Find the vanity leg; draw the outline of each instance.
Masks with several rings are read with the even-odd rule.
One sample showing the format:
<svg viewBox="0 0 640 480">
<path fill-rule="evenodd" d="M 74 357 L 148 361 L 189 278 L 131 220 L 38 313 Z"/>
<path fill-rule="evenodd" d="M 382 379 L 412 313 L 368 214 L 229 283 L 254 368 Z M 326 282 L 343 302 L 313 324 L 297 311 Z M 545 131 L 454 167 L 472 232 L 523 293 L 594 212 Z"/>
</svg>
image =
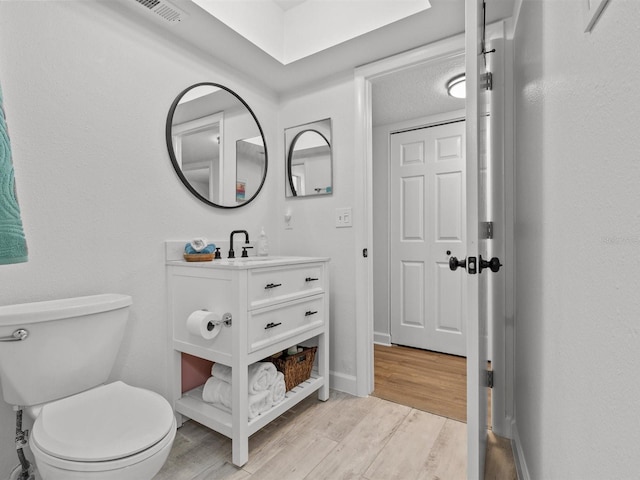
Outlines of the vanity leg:
<svg viewBox="0 0 640 480">
<path fill-rule="evenodd" d="M 325 333 L 318 336 L 318 350 L 319 354 L 318 363 L 318 374 L 323 377 L 324 381 L 318 392 L 318 399 L 322 401 L 327 401 L 329 398 L 329 363 L 328 338 L 328 334 Z"/>
<path fill-rule="evenodd" d="M 239 467 L 243 466 L 248 460 L 248 367 L 246 364 L 242 365 L 234 361 L 234 365 L 232 369 L 232 458 L 233 464 Z"/>
<path fill-rule="evenodd" d="M 232 442 L 232 462 L 235 466 L 240 467 L 247 463 L 248 459 L 248 438 L 245 437 L 244 439 L 238 439 L 234 438 Z"/>
<path fill-rule="evenodd" d="M 181 374 L 182 356 L 180 352 L 171 349 L 170 367 L 172 381 L 171 386 L 171 404 L 176 420 L 177 428 L 180 428 L 187 419 L 175 410 L 175 402 L 182 397 L 182 378 Z"/>
</svg>

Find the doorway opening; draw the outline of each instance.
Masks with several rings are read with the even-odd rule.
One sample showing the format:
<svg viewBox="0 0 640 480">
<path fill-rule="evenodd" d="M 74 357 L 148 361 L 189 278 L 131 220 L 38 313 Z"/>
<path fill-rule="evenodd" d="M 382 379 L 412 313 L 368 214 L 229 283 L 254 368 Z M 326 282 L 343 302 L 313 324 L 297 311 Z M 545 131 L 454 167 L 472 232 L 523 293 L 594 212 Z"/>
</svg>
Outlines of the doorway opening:
<svg viewBox="0 0 640 480">
<path fill-rule="evenodd" d="M 389 182 L 384 173 L 375 175 L 376 164 L 373 157 L 376 152 L 383 152 L 388 159 L 386 138 L 381 148 L 377 141 L 385 136 L 374 136 L 374 116 L 377 101 L 382 97 L 373 93 L 376 83 L 383 83 L 386 77 L 392 83 L 392 74 L 420 66 L 436 65 L 442 60 L 464 55 L 464 36 L 457 36 L 358 68 L 355 74 L 356 96 L 356 171 L 360 172 L 360 182 L 356 182 L 356 196 L 363 199 L 364 222 L 355 229 L 359 247 L 369 247 L 369 257 L 356 264 L 356 276 L 364 281 L 356 284 L 358 321 L 357 325 L 356 346 L 357 364 L 356 391 L 359 396 L 371 395 L 375 386 L 374 344 L 392 345 L 391 334 L 385 332 L 375 320 L 376 312 L 384 312 L 390 318 L 388 295 L 378 295 L 379 290 L 390 291 L 388 275 L 378 275 L 373 263 L 389 262 L 389 230 L 378 228 L 380 211 L 386 212 L 389 204 L 388 189 L 381 187 L 373 178 Z M 504 217 L 496 218 L 493 243 L 495 249 L 506 249 L 503 281 L 506 286 L 496 286 L 495 292 L 504 291 L 499 310 L 490 313 L 492 329 L 492 343 L 489 349 L 491 353 L 493 376 L 497 381 L 491 394 L 492 426 L 498 434 L 510 437 L 513 416 L 511 400 L 513 396 L 512 372 L 513 346 L 512 342 L 513 332 L 509 320 L 513 314 L 513 282 L 504 280 L 513 278 L 512 248 L 513 222 L 511 204 L 513 197 L 511 178 L 513 174 L 511 132 L 510 124 L 512 116 L 505 104 L 511 81 L 507 73 L 510 64 L 505 64 L 511 46 L 504 43 L 504 31 L 497 24 L 491 34 L 492 42 L 497 42 L 499 53 L 489 58 L 494 77 L 491 111 L 493 115 L 490 146 L 495 149 L 492 154 L 499 162 L 505 184 L 494 191 L 505 205 Z M 431 119 L 427 124 L 452 118 L 450 108 L 448 112 L 431 115 L 423 114 Z M 413 109 L 415 105 L 405 105 L 405 111 Z M 404 120 L 397 118 L 391 122 L 402 124 Z M 460 108 L 461 116 L 465 117 L 464 104 Z M 486 337 L 489 331 L 474 332 Z M 418 85 L 424 85 L 424 79 L 417 79 Z"/>
<path fill-rule="evenodd" d="M 493 324 L 492 353 L 493 384 L 491 425 L 498 435 L 510 437 L 513 420 L 513 306 L 513 226 L 513 175 L 512 110 L 510 100 L 513 85 L 510 70 L 511 43 L 505 48 L 504 24 L 496 24 L 487 36 L 493 55 L 485 56 L 486 66 L 494 74 L 493 79 L 483 73 L 484 84 L 480 82 L 480 64 L 474 55 L 466 57 L 466 71 L 479 73 L 469 77 L 468 123 L 467 160 L 467 183 L 467 226 L 469 233 L 467 251 L 477 255 L 482 242 L 483 267 L 486 259 L 505 254 L 503 273 L 496 276 L 496 285 L 480 292 L 479 285 L 487 288 L 486 275 L 481 282 L 476 271 L 476 256 L 469 256 L 468 291 L 468 321 L 467 380 L 468 471 L 478 472 L 482 468 L 487 438 L 486 431 L 487 385 L 490 378 L 486 370 L 487 331 L 485 324 Z M 385 253 L 373 248 L 374 240 L 380 240 L 374 231 L 374 219 L 378 214 L 374 205 L 378 194 L 373 179 L 373 154 L 375 150 L 372 128 L 373 83 L 379 78 L 420 64 L 437 61 L 463 52 L 466 47 L 472 49 L 471 41 L 465 43 L 465 36 L 457 36 L 359 68 L 355 72 L 356 113 L 355 134 L 356 141 L 355 168 L 360 174 L 355 184 L 357 203 L 364 213 L 362 225 L 356 228 L 357 253 L 363 248 L 364 260 L 356 263 L 356 277 L 363 281 L 356 283 L 356 393 L 361 396 L 370 395 L 374 389 L 374 343 L 383 343 L 375 333 L 374 316 L 377 290 L 385 280 L 375 276 L 371 259 Z M 480 126 L 486 122 L 478 116 L 491 103 L 491 155 L 480 149 Z M 497 201 L 488 203 L 504 209 L 487 219 L 481 203 L 489 192 Z M 501 298 L 491 301 L 495 308 L 490 313 L 480 300 L 490 295 Z M 485 188 L 486 171 L 497 177 L 495 188 Z M 487 90 L 492 89 L 491 95 L 481 95 L 480 86 Z M 487 170 L 485 166 L 489 160 L 498 167 Z M 492 239 L 490 248 L 484 251 L 485 239 Z M 468 24 L 474 32 L 478 33 L 475 24 Z M 458 259 L 453 266 L 461 266 L 463 261 Z M 476 39 L 477 35 L 470 35 L 469 40 Z M 466 260 L 467 252 L 459 257 Z"/>
<path fill-rule="evenodd" d="M 373 395 L 460 421 L 466 421 L 466 326 L 462 315 L 464 296 L 462 277 L 448 273 L 448 258 L 464 250 L 466 221 L 464 164 L 465 138 L 465 100 L 448 96 L 446 88 L 447 81 L 465 71 L 464 52 L 456 52 L 372 79 L 372 173 L 374 218 L 373 225 L 374 328 L 374 384 Z"/>
</svg>

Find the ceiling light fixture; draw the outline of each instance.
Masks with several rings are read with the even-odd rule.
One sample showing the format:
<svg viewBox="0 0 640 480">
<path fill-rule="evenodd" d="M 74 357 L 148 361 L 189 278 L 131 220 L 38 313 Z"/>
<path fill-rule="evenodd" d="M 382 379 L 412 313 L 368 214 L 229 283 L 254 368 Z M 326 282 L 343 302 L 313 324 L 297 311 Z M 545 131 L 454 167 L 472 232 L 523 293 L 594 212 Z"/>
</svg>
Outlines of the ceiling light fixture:
<svg viewBox="0 0 640 480">
<path fill-rule="evenodd" d="M 457 98 L 466 98 L 466 79 L 464 73 L 454 77 L 448 81 L 447 85 L 447 89 L 448 95 Z"/>
</svg>

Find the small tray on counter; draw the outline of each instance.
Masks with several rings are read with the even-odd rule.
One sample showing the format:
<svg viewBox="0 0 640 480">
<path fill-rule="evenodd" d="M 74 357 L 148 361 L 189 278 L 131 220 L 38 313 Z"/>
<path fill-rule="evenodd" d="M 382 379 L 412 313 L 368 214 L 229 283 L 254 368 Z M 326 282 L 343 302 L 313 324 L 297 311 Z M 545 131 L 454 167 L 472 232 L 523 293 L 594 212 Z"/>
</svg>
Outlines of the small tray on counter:
<svg viewBox="0 0 640 480">
<path fill-rule="evenodd" d="M 184 259 L 188 262 L 197 262 L 212 261 L 214 258 L 214 253 L 206 253 L 190 254 L 184 253 L 183 255 Z"/>
</svg>

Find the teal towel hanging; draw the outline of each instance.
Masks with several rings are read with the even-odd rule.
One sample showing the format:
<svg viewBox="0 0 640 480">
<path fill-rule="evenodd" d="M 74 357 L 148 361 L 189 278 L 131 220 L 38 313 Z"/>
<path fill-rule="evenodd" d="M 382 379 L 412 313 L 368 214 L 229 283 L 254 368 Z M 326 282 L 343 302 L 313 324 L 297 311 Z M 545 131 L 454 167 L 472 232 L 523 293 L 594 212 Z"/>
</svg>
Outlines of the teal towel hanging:
<svg viewBox="0 0 640 480">
<path fill-rule="evenodd" d="M 27 247 L 17 198 L 10 144 L 3 105 L 3 94 L 0 86 L 0 264 L 8 264 L 24 262 L 28 261 Z"/>
</svg>

